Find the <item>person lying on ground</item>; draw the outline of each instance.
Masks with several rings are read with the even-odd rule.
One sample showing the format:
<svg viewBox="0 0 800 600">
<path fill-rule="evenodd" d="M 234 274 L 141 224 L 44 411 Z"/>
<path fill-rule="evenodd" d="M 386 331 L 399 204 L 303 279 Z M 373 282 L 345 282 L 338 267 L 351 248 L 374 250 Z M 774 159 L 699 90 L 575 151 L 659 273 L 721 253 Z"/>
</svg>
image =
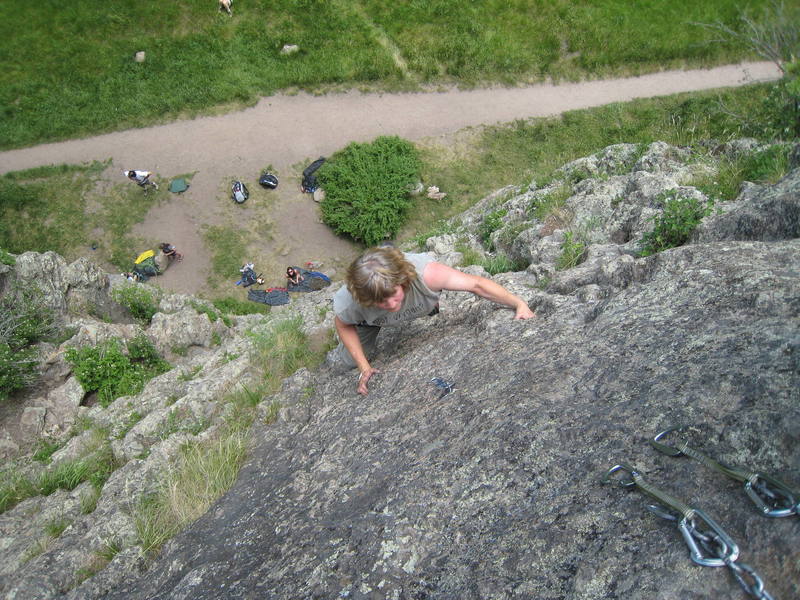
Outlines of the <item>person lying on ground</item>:
<svg viewBox="0 0 800 600">
<path fill-rule="evenodd" d="M 145 170 L 128 170 L 123 173 L 131 180 L 135 182 L 146 191 L 148 185 L 153 187 L 158 191 L 158 186 L 156 183 L 149 180 L 151 173 Z"/>
<path fill-rule="evenodd" d="M 340 343 L 328 356 L 329 362 L 338 373 L 357 367 L 360 372 L 357 390 L 359 394 L 366 395 L 368 391 L 367 385 L 372 376 L 379 371 L 371 366 L 369 359 L 374 352 L 380 327 L 396 326 L 419 317 L 438 313 L 438 302 L 441 291 L 465 291 L 514 309 L 514 319 L 528 319 L 535 316 L 525 301 L 490 279 L 467 274 L 432 260 L 429 255 L 404 253 L 392 247 L 370 248 L 347 269 L 346 284 L 334 296 L 334 322 Z"/>
<path fill-rule="evenodd" d="M 286 273 L 286 277 L 289 282 L 294 285 L 297 285 L 305 279 L 301 274 L 298 268 L 289 266 L 291 267 L 287 267 Z"/>
</svg>

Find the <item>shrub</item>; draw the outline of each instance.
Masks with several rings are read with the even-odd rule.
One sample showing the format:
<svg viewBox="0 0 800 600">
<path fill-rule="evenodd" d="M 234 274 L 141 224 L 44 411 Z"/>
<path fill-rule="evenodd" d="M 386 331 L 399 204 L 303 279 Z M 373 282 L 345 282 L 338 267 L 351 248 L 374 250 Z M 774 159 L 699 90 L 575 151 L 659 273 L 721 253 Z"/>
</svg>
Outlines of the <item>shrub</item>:
<svg viewBox="0 0 800 600">
<path fill-rule="evenodd" d="M 744 9 L 739 16 L 742 27 L 734 28 L 718 21 L 711 24 L 697 24 L 719 34 L 718 41 L 731 42 L 750 49 L 764 58 L 775 63 L 783 73 L 783 78 L 772 86 L 757 115 L 737 116 L 746 129 L 760 137 L 792 139 L 800 135 L 800 39 L 800 30 L 797 25 L 800 12 L 795 2 L 787 4 L 782 0 L 771 0 L 763 6 L 761 18 L 757 20 Z"/>
<path fill-rule="evenodd" d="M 170 365 L 160 357 L 146 336 L 142 335 L 128 342 L 128 355 L 124 353 L 120 343 L 115 339 L 93 346 L 66 349 L 65 359 L 72 364 L 74 373 L 86 392 L 97 392 L 100 404 L 106 407 L 118 397 L 139 393 L 149 379 L 170 369 Z"/>
<path fill-rule="evenodd" d="M 11 266 L 15 265 L 16 261 L 15 257 L 0 247 L 0 264 L 5 264 L 3 265 Z"/>
<path fill-rule="evenodd" d="M 158 302 L 153 293 L 146 288 L 138 284 L 131 284 L 114 288 L 112 292 L 112 297 L 115 301 L 128 309 L 135 318 L 145 323 L 149 324 L 153 316 L 159 309 Z"/>
<path fill-rule="evenodd" d="M 39 289 L 10 290 L 0 301 L 0 400 L 4 400 L 14 392 L 30 385 L 37 378 L 37 352 L 33 345 L 56 332 L 52 312 L 44 303 L 43 295 Z"/>
<path fill-rule="evenodd" d="M 370 143 L 352 143 L 343 150 L 333 155 L 318 171 L 319 182 L 327 194 L 321 205 L 323 221 L 338 234 L 345 234 L 368 245 L 374 245 L 384 239 L 394 237 L 404 222 L 412 202 L 407 188 L 418 179 L 421 164 L 417 151 L 411 143 L 396 137 L 380 137 Z"/>
<path fill-rule="evenodd" d="M 652 219 L 654 226 L 652 231 L 645 233 L 642 239 L 642 248 L 639 256 L 648 256 L 667 249 L 679 246 L 686 242 L 692 232 L 705 216 L 711 213 L 712 201 L 708 201 L 705 205 L 695 198 L 683 198 L 675 196 L 673 192 L 666 195 L 663 212 Z"/>
</svg>

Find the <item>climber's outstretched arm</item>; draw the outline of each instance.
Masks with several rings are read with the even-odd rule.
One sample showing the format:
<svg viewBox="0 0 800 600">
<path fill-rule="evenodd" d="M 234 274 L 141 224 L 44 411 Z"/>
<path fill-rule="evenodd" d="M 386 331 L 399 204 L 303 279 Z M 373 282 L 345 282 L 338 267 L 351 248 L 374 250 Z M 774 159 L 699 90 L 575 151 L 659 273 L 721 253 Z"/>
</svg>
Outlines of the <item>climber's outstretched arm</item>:
<svg viewBox="0 0 800 600">
<path fill-rule="evenodd" d="M 467 274 L 440 263 L 432 262 L 427 265 L 423 274 L 423 281 L 432 291 L 441 291 L 446 290 L 471 292 L 483 298 L 509 307 L 515 310 L 515 319 L 529 319 L 535 316 L 525 301 L 510 292 L 492 280 L 479 276 Z"/>
</svg>

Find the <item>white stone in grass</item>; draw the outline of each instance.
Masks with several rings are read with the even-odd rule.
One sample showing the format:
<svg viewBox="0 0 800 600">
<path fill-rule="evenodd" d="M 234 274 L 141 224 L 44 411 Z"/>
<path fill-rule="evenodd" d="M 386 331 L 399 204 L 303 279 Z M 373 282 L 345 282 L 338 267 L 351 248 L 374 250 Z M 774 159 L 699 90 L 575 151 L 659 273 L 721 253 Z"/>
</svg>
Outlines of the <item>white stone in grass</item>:
<svg viewBox="0 0 800 600">
<path fill-rule="evenodd" d="M 299 46 L 294 44 L 285 44 L 282 48 L 280 52 L 284 55 L 290 55 L 299 51 Z"/>
<path fill-rule="evenodd" d="M 145 61 L 145 52 L 143 51 L 139 51 L 135 53 L 134 58 L 135 62 L 142 63 Z"/>
</svg>

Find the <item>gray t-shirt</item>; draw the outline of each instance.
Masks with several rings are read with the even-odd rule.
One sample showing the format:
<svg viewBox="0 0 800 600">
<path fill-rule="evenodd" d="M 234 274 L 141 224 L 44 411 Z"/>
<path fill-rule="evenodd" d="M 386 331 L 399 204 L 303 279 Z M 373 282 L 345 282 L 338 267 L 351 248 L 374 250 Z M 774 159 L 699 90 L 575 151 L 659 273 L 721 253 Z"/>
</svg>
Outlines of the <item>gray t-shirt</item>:
<svg viewBox="0 0 800 600">
<path fill-rule="evenodd" d="M 427 265 L 435 259 L 429 254 L 404 253 L 404 257 L 413 265 L 418 275 L 406 291 L 403 302 L 399 311 L 393 312 L 375 307 L 364 307 L 356 303 L 345 285 L 334 295 L 333 302 L 334 313 L 343 322 L 355 325 L 395 326 L 428 314 L 435 308 L 439 300 L 440 293 L 432 291 L 422 280 L 423 273 Z"/>
</svg>

